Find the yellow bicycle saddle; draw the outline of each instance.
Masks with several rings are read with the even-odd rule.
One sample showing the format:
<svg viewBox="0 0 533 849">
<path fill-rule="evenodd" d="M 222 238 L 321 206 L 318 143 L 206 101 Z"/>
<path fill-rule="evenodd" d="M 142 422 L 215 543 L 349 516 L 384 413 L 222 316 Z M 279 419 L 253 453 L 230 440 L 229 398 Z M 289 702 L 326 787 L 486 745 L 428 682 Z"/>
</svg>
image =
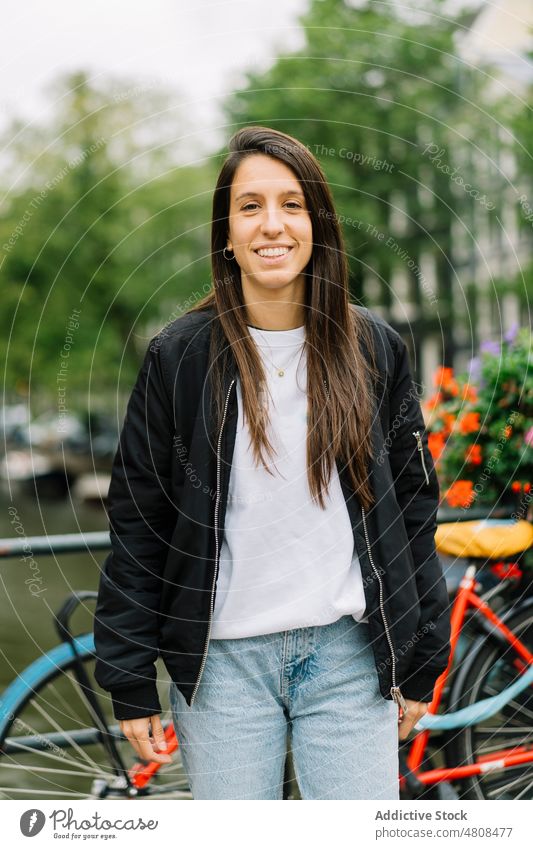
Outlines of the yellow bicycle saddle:
<svg viewBox="0 0 533 849">
<path fill-rule="evenodd" d="M 445 523 L 438 526 L 435 536 L 436 549 L 444 554 L 465 557 L 492 559 L 505 558 L 522 552 L 533 546 L 533 525 L 524 520 L 496 520 L 485 519 L 473 521 Z"/>
</svg>

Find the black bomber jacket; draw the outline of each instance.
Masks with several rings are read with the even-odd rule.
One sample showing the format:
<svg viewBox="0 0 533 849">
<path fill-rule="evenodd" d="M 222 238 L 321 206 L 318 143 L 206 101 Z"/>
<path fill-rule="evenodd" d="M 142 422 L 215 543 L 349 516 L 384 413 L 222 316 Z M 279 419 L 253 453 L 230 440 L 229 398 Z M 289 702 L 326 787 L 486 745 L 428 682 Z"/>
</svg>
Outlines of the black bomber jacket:
<svg viewBox="0 0 533 849">
<path fill-rule="evenodd" d="M 232 366 L 225 375 L 225 413 L 217 438 L 213 441 L 208 412 L 211 400 L 208 361 L 210 333 L 217 316 L 213 307 L 181 315 L 151 339 L 128 403 L 113 466 L 107 504 L 112 549 L 102 564 L 94 623 L 97 683 L 111 694 L 115 719 L 129 719 L 160 713 L 155 662 L 159 656 L 189 705 L 193 703 L 207 657 L 238 412 L 236 394 L 237 366 L 230 352 Z M 374 393 L 377 405 L 373 431 L 374 456 L 369 473 L 376 499 L 371 511 L 362 510 L 339 460 L 337 466 L 360 561 L 372 644 L 381 694 L 402 704 L 404 698 L 431 702 L 435 681 L 447 666 L 450 648 L 449 602 L 444 578 L 434 543 L 439 487 L 428 443 L 417 390 L 411 374 L 407 349 L 400 335 L 375 313 L 355 305 L 371 320 L 380 379 Z"/>
</svg>

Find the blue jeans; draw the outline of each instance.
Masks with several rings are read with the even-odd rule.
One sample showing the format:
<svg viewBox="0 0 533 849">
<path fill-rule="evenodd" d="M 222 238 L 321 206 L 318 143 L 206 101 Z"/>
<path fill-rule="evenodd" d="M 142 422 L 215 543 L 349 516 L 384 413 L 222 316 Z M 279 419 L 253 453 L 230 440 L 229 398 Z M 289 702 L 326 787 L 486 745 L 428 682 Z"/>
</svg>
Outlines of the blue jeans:
<svg viewBox="0 0 533 849">
<path fill-rule="evenodd" d="M 170 686 L 170 706 L 183 761 L 194 799 L 243 799 L 266 800 L 281 799 L 288 733 L 290 737 L 294 768 L 302 799 L 399 800 L 398 707 L 380 694 L 368 625 L 347 615 L 328 625 L 305 627 L 246 638 L 211 640 L 201 682 L 191 707 L 173 682 Z"/>
</svg>

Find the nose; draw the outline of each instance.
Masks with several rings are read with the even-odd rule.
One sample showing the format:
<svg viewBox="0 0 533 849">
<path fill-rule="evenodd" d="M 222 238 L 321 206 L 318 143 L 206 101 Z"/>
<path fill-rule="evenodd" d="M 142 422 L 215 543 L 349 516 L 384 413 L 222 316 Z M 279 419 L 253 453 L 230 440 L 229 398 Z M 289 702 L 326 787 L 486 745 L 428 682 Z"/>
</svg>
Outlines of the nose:
<svg viewBox="0 0 533 849">
<path fill-rule="evenodd" d="M 282 218 L 282 212 L 275 206 L 273 207 L 267 207 L 263 214 L 261 222 L 261 232 L 271 237 L 276 235 L 284 230 L 284 226 Z"/>
</svg>

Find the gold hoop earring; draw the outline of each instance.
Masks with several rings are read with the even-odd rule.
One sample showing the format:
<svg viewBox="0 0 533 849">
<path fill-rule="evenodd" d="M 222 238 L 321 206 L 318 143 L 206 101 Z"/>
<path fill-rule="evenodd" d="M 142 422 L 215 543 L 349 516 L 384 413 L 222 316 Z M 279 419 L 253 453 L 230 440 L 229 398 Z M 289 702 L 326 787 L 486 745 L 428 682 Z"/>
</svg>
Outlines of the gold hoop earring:
<svg viewBox="0 0 533 849">
<path fill-rule="evenodd" d="M 229 258 L 226 254 L 227 247 L 224 247 L 223 252 L 223 254 L 226 260 L 230 260 L 235 258 L 233 253 L 232 257 L 231 255 Z"/>
</svg>

